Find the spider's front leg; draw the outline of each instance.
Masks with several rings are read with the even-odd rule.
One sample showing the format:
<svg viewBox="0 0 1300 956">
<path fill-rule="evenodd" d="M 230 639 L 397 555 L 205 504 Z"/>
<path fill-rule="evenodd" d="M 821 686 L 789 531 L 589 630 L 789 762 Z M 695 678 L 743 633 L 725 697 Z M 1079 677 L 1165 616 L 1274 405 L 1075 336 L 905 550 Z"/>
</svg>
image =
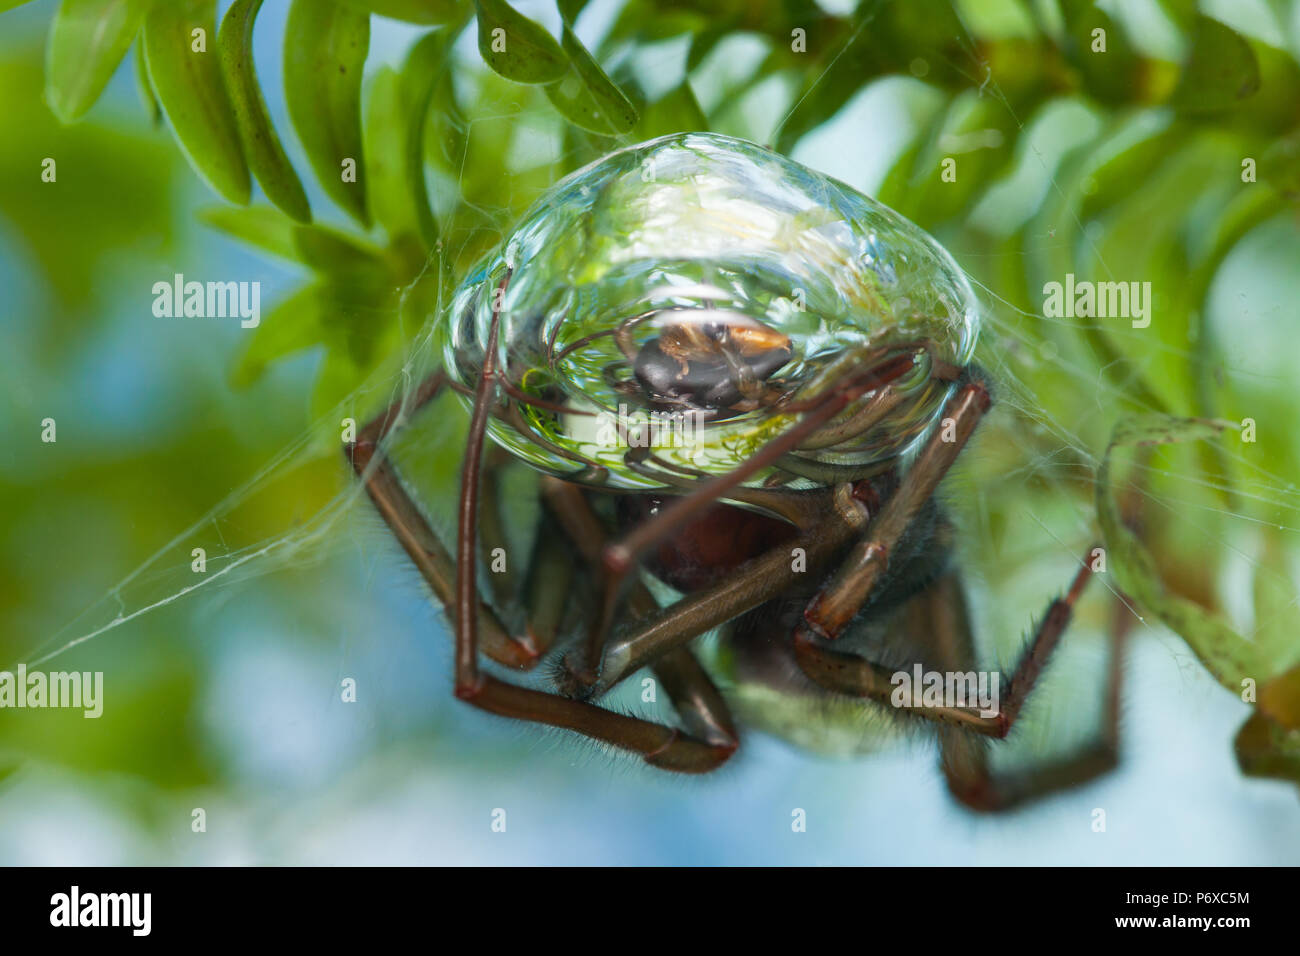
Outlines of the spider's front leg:
<svg viewBox="0 0 1300 956">
<path fill-rule="evenodd" d="M 802 670 L 818 684 L 838 692 L 888 702 L 893 690 L 891 670 L 858 655 L 831 650 L 817 639 L 838 637 L 863 607 L 889 567 L 890 556 L 922 508 L 929 501 L 990 406 L 989 393 L 980 376 L 967 372 L 943 413 L 945 426 L 930 437 L 899 485 L 867 527 L 866 532 L 828 584 L 810 601 L 803 618 L 813 633 L 800 627 L 794 635 L 796 658 Z M 987 736 L 1004 737 L 1068 624 L 1074 604 L 1091 574 L 1085 563 L 1065 598 L 1053 602 L 1013 675 L 1005 703 L 994 716 L 973 707 L 949 706 L 925 708 L 919 711 L 926 718 L 958 725 Z"/>
<path fill-rule="evenodd" d="M 807 625 L 822 638 L 833 639 L 843 631 L 865 604 L 889 567 L 891 555 L 922 508 L 929 501 L 990 406 L 989 391 L 980 375 L 967 370 L 956 392 L 943 411 L 942 428 L 936 430 L 903 478 L 900 485 L 872 520 L 867 532 L 833 577 L 810 603 L 805 613 Z"/>
<path fill-rule="evenodd" d="M 940 705 L 915 708 L 915 713 L 927 719 L 948 724 L 989 737 L 1004 738 L 1018 718 L 1022 708 L 1070 622 L 1074 606 L 1091 575 L 1091 566 L 1085 563 L 1077 574 L 1068 593 L 1052 602 L 1007 683 L 1007 691 L 995 712 L 988 713 L 975 706 Z M 827 689 L 852 696 L 871 698 L 888 705 L 895 688 L 893 681 L 895 670 L 853 653 L 840 652 L 820 645 L 815 637 L 800 629 L 794 636 L 797 663 L 807 676 Z M 956 635 L 959 629 L 950 626 L 944 632 Z M 960 634 L 961 640 L 969 643 L 969 634 Z M 923 593 L 929 597 L 935 590 L 933 586 Z M 964 609 L 961 626 L 966 627 Z"/>
<path fill-rule="evenodd" d="M 956 799 L 971 809 L 986 812 L 1002 812 L 1058 791 L 1080 786 L 1114 769 L 1119 759 L 1119 723 L 1125 643 L 1134 617 L 1125 603 L 1117 599 L 1113 603 L 1113 615 L 1108 637 L 1109 653 L 1101 723 L 1094 737 L 1066 755 L 1021 769 L 997 772 L 990 767 L 987 740 L 963 731 L 960 727 L 944 727 L 940 735 L 942 766 L 949 789 Z M 939 645 L 950 649 L 950 666 L 963 670 L 974 667 L 975 649 L 964 593 L 956 574 L 946 575 L 916 601 L 920 619 L 912 623 L 939 637 Z M 1054 617 L 1049 610 L 1045 623 Z"/>
<path fill-rule="evenodd" d="M 482 620 L 476 581 L 479 498 L 485 434 L 496 385 L 495 352 L 499 316 L 494 313 L 472 414 L 460 497 L 457 558 L 455 568 L 455 696 L 489 712 L 571 730 L 638 754 L 654 766 L 684 772 L 707 772 L 724 763 L 738 746 L 738 739 L 720 695 L 698 663 L 683 646 L 670 649 L 656 663 L 656 672 L 688 728 L 686 732 L 653 722 L 608 711 L 585 700 L 577 700 L 509 683 L 479 670 L 478 653 Z"/>
<path fill-rule="evenodd" d="M 427 377 L 409 401 L 399 400 L 364 426 L 355 441 L 344 446 L 344 454 L 358 476 L 379 513 L 405 550 L 435 595 L 445 607 L 453 601 L 455 571 L 454 561 L 433 530 L 424 514 L 408 493 L 397 471 L 382 446 L 384 439 L 397 427 L 405 415 L 417 412 L 440 394 L 446 386 L 446 377 L 441 371 Z M 527 669 L 535 665 L 544 649 L 530 635 L 513 636 L 488 604 L 478 602 L 484 653 L 500 663 L 513 668 Z"/>
</svg>

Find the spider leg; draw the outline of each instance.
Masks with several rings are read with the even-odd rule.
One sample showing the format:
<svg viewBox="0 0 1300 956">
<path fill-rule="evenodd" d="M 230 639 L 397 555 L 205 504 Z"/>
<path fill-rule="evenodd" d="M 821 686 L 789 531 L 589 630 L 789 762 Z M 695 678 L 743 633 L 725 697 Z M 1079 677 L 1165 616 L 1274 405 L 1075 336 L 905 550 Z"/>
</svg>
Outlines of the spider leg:
<svg viewBox="0 0 1300 956">
<path fill-rule="evenodd" d="M 1133 617 L 1124 603 L 1116 599 L 1108 639 L 1108 660 L 1101 723 L 1094 738 L 1066 755 L 1024 769 L 994 772 L 990 767 L 987 750 L 980 741 L 953 728 L 944 728 L 940 737 L 942 765 L 948 787 L 957 800 L 971 809 L 987 812 L 1004 811 L 1061 790 L 1079 786 L 1109 772 L 1119 763 L 1119 721 L 1125 645 Z M 953 574 L 938 582 L 924 598 L 934 633 L 943 633 L 959 650 L 961 660 L 974 659 L 973 640 L 962 588 Z"/>
<path fill-rule="evenodd" d="M 493 313 L 470 425 L 460 500 L 455 587 L 455 696 L 489 712 L 572 730 L 641 755 L 651 765 L 683 772 L 703 772 L 716 768 L 734 752 L 737 742 L 733 730 L 726 740 L 708 740 L 653 722 L 608 711 L 593 704 L 511 684 L 478 670 L 480 619 L 476 582 L 478 505 L 485 433 L 495 382 L 495 356 L 499 314 Z M 668 690 L 683 695 L 692 723 L 702 723 L 699 708 L 713 705 L 700 682 L 704 673 L 678 657 L 676 669 L 669 669 L 663 680 Z M 729 718 L 714 719 L 716 726 L 729 728 Z"/>
<path fill-rule="evenodd" d="M 738 745 L 738 736 L 726 705 L 713 683 L 688 648 L 679 646 L 667 651 L 654 661 L 651 668 L 666 690 L 679 716 L 689 731 L 696 736 L 721 744 Z M 605 543 L 605 530 L 579 487 L 553 478 L 544 478 L 543 497 L 561 527 L 589 567 L 599 573 L 601 556 Z M 627 607 L 636 618 L 645 619 L 660 611 L 658 604 L 643 583 L 633 580 L 627 598 Z M 594 683 L 603 644 L 597 644 L 594 663 L 585 655 L 581 666 L 591 665 L 591 674 L 569 668 L 574 692 L 585 691 Z M 590 644 L 583 648 L 589 654 Z"/>
<path fill-rule="evenodd" d="M 1107 773 L 1118 764 L 1120 741 L 1119 721 L 1126 645 L 1135 618 L 1125 598 L 1116 592 L 1108 634 L 1108 660 L 1101 723 L 1093 740 L 1077 748 L 1074 752 L 1037 766 L 1011 772 L 994 773 L 989 769 L 987 753 L 967 736 L 945 732 L 941 737 L 942 765 L 949 788 L 957 800 L 976 811 L 1001 812 L 1056 791 L 1079 785 Z M 933 606 L 950 608 L 951 620 L 944 621 L 944 630 L 966 649 L 967 656 L 973 656 L 973 640 L 961 587 L 953 587 L 954 595 Z M 1121 497 L 1121 513 L 1126 524 L 1137 534 L 1141 528 L 1142 488 L 1132 482 Z"/>
<path fill-rule="evenodd" d="M 397 538 L 435 595 L 445 607 L 453 600 L 455 568 L 451 556 L 439 540 L 422 511 L 407 492 L 394 466 L 380 446 L 383 440 L 397 425 L 403 413 L 416 411 L 437 397 L 447 383 L 445 375 L 438 371 L 427 378 L 408 402 L 399 400 L 364 426 L 355 441 L 344 445 L 344 454 L 360 478 L 381 516 Z M 527 640 L 513 637 L 491 608 L 480 601 L 479 616 L 483 639 L 483 651 L 491 658 L 509 667 L 527 669 L 537 663 L 541 652 Z"/>
<path fill-rule="evenodd" d="M 1059 642 L 1072 616 L 1073 608 L 1091 575 L 1091 566 L 1085 562 L 1076 575 L 1068 594 L 1052 602 L 1021 657 L 1007 684 L 999 706 L 993 713 L 982 712 L 978 706 L 926 706 L 913 709 L 916 715 L 990 737 L 1004 738 L 1018 718 L 1024 703 Z M 808 677 L 830 690 L 859 697 L 870 697 L 888 705 L 895 690 L 893 678 L 896 671 L 856 654 L 840 652 L 820 645 L 815 637 L 801 628 L 795 634 L 795 656 L 800 667 Z M 951 635 L 969 634 L 963 603 L 959 627 L 949 623 L 943 630 Z"/>
<path fill-rule="evenodd" d="M 605 643 L 598 680 L 590 689 L 595 695 L 605 692 L 630 674 L 678 646 L 766 602 L 826 566 L 865 529 L 870 517 L 865 507 L 856 499 L 853 486 L 845 484 L 823 495 L 822 518 L 787 543 L 777 546 L 742 565 L 716 584 L 693 593 L 637 622 Z"/>
<path fill-rule="evenodd" d="M 700 483 L 689 493 L 677 498 L 658 515 L 641 525 L 622 540 L 605 548 L 604 561 L 612 579 L 619 580 L 628 572 L 635 561 L 677 528 L 686 523 L 764 469 L 778 462 L 854 402 L 871 391 L 886 388 L 913 368 L 916 345 L 912 347 L 897 346 L 880 349 L 880 360 L 869 364 L 866 369 L 844 379 L 806 406 L 790 406 L 784 410 L 807 412 L 798 422 L 769 442 L 730 472 L 720 474 Z"/>
<path fill-rule="evenodd" d="M 500 473 L 508 458 L 508 453 L 499 448 L 494 448 L 485 467 L 481 485 L 482 505 L 479 518 L 482 551 L 487 554 L 504 553 L 509 551 L 500 500 Z M 504 607 L 518 591 L 513 562 L 507 561 L 501 570 L 494 568 L 488 579 L 492 596 L 498 607 Z"/>
<path fill-rule="evenodd" d="M 822 638 L 832 639 L 839 635 L 864 605 L 889 566 L 890 556 L 920 510 L 927 502 L 958 456 L 990 405 L 989 391 L 979 379 L 971 377 L 963 384 L 945 407 L 943 420 L 952 422 L 952 435 L 948 438 L 947 429 L 936 431 L 921 451 L 897 490 L 873 519 L 866 534 L 832 578 L 808 605 L 804 616 L 808 626 Z"/>
<path fill-rule="evenodd" d="M 566 614 L 574 576 L 574 569 L 571 556 L 561 529 L 551 513 L 544 506 L 536 538 L 525 577 L 524 592 L 527 631 L 539 654 L 544 654 L 555 642 Z"/>
<path fill-rule="evenodd" d="M 881 346 L 873 360 L 835 383 L 823 394 L 805 403 L 788 406 L 786 411 L 806 413 L 799 421 L 731 471 L 700 482 L 622 540 L 603 547 L 602 610 L 587 641 L 586 666 L 580 674 L 585 681 L 596 681 L 594 662 L 608 637 L 609 629 L 627 575 L 636 560 L 672 532 L 724 496 L 770 506 L 809 534 L 795 544 L 809 556 L 827 557 L 846 542 L 837 533 L 848 527 L 859 528 L 863 510 L 835 495 L 836 507 L 808 510 L 805 496 L 774 496 L 770 491 L 741 488 L 744 482 L 764 468 L 778 463 L 856 401 L 875 391 L 882 397 L 867 401 L 863 413 L 876 422 L 892 407 L 892 384 L 915 366 L 916 351 L 930 348 L 926 342 Z M 744 575 L 675 604 L 649 624 L 606 649 L 599 679 L 600 689 L 606 689 L 669 647 L 725 621 L 712 619 L 730 607 L 738 614 L 761 603 L 791 581 L 791 553 L 779 548 L 749 570 L 755 573 L 746 580 Z M 939 360 L 932 360 L 932 374 L 939 378 L 954 378 L 960 370 Z M 822 522 L 826 511 L 848 520 Z M 713 621 L 692 632 L 697 618 Z M 839 487 L 850 497 L 854 486 L 846 482 Z"/>
</svg>

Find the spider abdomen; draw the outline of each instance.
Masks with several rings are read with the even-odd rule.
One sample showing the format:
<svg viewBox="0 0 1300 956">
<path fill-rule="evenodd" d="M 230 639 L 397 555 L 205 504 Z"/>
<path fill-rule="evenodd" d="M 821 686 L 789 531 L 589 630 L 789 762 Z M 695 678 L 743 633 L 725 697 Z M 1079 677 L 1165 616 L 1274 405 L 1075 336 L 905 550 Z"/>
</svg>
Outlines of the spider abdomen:
<svg viewBox="0 0 1300 956">
<path fill-rule="evenodd" d="M 646 564 L 651 573 L 673 588 L 687 593 L 703 589 L 720 581 L 745 563 L 794 538 L 798 532 L 793 526 L 782 520 L 724 503 L 716 503 L 658 547 L 649 557 Z M 653 495 L 619 495 L 618 508 L 620 523 L 632 527 L 653 516 L 664 505 L 664 499 Z"/>
</svg>

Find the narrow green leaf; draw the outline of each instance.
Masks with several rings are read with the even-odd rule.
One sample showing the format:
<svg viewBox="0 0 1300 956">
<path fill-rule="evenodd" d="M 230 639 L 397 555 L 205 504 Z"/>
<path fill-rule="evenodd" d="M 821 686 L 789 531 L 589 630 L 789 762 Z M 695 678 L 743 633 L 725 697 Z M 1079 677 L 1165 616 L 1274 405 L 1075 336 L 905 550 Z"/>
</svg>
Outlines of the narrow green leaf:
<svg viewBox="0 0 1300 956">
<path fill-rule="evenodd" d="M 377 71 L 371 81 L 366 116 L 365 147 L 369 160 L 368 171 L 371 181 L 367 190 L 370 212 L 391 239 L 403 234 L 417 232 L 414 211 L 409 205 L 405 179 L 406 161 L 406 112 L 403 108 L 401 74 L 386 65 Z"/>
<path fill-rule="evenodd" d="M 209 45 L 215 43 L 215 0 L 168 0 L 153 6 L 145 21 L 144 40 L 149 77 L 188 162 L 213 189 L 230 201 L 242 205 L 249 203 L 250 179 L 231 103 L 223 82 L 216 52 Z"/>
<path fill-rule="evenodd" d="M 283 148 L 271 121 L 258 83 L 252 50 L 254 24 L 263 0 L 235 0 L 223 19 L 218 38 L 218 54 L 223 76 L 229 93 L 246 159 L 251 170 L 271 201 L 298 222 L 311 222 L 312 214 L 305 191 Z"/>
<path fill-rule="evenodd" d="M 1287 136 L 1279 138 L 1270 146 L 1261 159 L 1259 165 L 1259 177 L 1278 191 L 1283 198 L 1291 201 L 1300 200 L 1300 130 Z"/>
<path fill-rule="evenodd" d="M 571 26 L 581 13 L 587 4 L 588 0 L 557 0 L 557 7 L 562 19 L 565 24 Z"/>
<path fill-rule="evenodd" d="M 428 198 L 425 164 L 424 140 L 430 106 L 442 72 L 446 67 L 448 48 L 454 37 L 450 30 L 430 32 L 414 46 L 403 69 L 404 102 L 408 111 L 403 152 L 408 199 L 414 212 L 418 232 L 426 247 L 431 250 L 438 242 L 439 232 Z"/>
<path fill-rule="evenodd" d="M 630 100 L 612 81 L 579 40 L 567 23 L 562 32 L 562 48 L 571 60 L 569 70 L 563 78 L 545 88 L 547 96 L 560 112 L 573 123 L 592 132 L 608 136 L 626 134 L 634 128 L 638 120 L 637 110 Z"/>
<path fill-rule="evenodd" d="M 46 99 L 56 116 L 65 123 L 73 121 L 83 115 L 98 99 L 123 58 L 154 0 L 63 0 L 55 15 L 49 35 L 46 72 Z"/>
<path fill-rule="evenodd" d="M 1221 617 L 1179 595 L 1167 592 L 1151 554 L 1122 520 L 1111 485 L 1110 471 L 1115 448 L 1177 443 L 1216 437 L 1231 424 L 1214 420 L 1179 418 L 1162 415 L 1143 415 L 1121 420 L 1116 426 L 1098 474 L 1096 498 L 1098 516 L 1111 568 L 1122 591 L 1182 637 L 1215 679 L 1232 692 L 1239 693 L 1246 677 L 1261 682 L 1276 672 L 1276 662 L 1269 661 L 1261 649 L 1235 632 Z"/>
<path fill-rule="evenodd" d="M 286 28 L 284 56 L 284 79 L 287 110 L 312 166 L 326 193 L 363 225 L 370 226 L 366 197 L 367 184 L 361 128 L 361 86 L 364 63 L 369 49 L 370 18 L 363 10 L 335 0 L 293 0 Z"/>
<path fill-rule="evenodd" d="M 490 68 L 502 76 L 520 83 L 541 84 L 553 82 L 562 78 L 568 69 L 568 60 L 559 44 L 542 26 L 518 13 L 504 0 L 475 0 L 478 25 L 478 44 L 481 55 Z"/>
<path fill-rule="evenodd" d="M 260 378 L 270 363 L 285 356 L 322 343 L 323 287 L 319 284 L 312 284 L 298 290 L 268 312 L 263 318 L 246 348 L 238 358 L 230 372 L 231 385 L 240 388 L 247 387 Z"/>
<path fill-rule="evenodd" d="M 703 62 L 722 40 L 735 29 L 735 21 L 731 19 L 714 23 L 707 28 L 693 35 L 686 60 L 686 73 L 691 73 Z"/>
<path fill-rule="evenodd" d="M 317 272 L 335 279 L 355 278 L 361 276 L 368 278 L 383 276 L 386 283 L 387 270 L 384 260 L 378 251 L 357 241 L 344 233 L 323 226 L 293 226 L 293 241 L 299 260 Z"/>
<path fill-rule="evenodd" d="M 145 55 L 143 39 L 141 38 L 135 43 L 134 68 L 137 91 L 150 119 L 151 124 L 156 127 L 162 124 L 163 118 L 162 110 L 148 74 L 148 70 Z"/>
<path fill-rule="evenodd" d="M 1064 52 L 1067 58 L 1080 72 L 1085 90 L 1094 98 L 1105 103 L 1118 105 L 1138 99 L 1141 92 L 1141 85 L 1138 81 L 1141 64 L 1123 29 L 1102 9 L 1089 0 L 1071 0 L 1062 4 L 1062 14 L 1065 20 Z"/>
<path fill-rule="evenodd" d="M 235 207 L 221 205 L 199 209 L 198 218 L 206 224 L 231 237 L 286 260 L 299 263 L 303 262 L 294 237 L 295 223 L 277 209 L 262 205 Z"/>
<path fill-rule="evenodd" d="M 707 120 L 690 86 L 689 80 L 684 80 L 682 84 L 670 91 L 658 100 L 643 108 L 637 131 L 637 139 L 646 140 L 677 132 L 691 132 L 709 129 Z"/>
<path fill-rule="evenodd" d="M 1179 443 L 1196 440 L 1203 440 L 1217 437 L 1230 423 L 1210 420 L 1183 418 L 1154 414 L 1129 417 L 1118 421 L 1112 433 L 1111 447 L 1121 446 L 1134 447 Z"/>
<path fill-rule="evenodd" d="M 468 8 L 468 0 L 344 0 L 348 5 L 389 18 L 406 22 L 424 25 L 439 25 L 454 22 L 461 18 Z"/>
<path fill-rule="evenodd" d="M 1195 116 L 1220 112 L 1257 92 L 1260 86 L 1260 69 L 1256 55 L 1245 38 L 1216 19 L 1202 15 L 1197 18 L 1192 34 L 1192 46 L 1179 83 L 1169 102 L 1183 114 Z"/>
<path fill-rule="evenodd" d="M 1263 549 L 1256 564 L 1253 582 L 1253 597 L 1255 624 L 1253 641 L 1268 658 L 1289 669 L 1259 686 L 1258 707 L 1275 722 L 1291 730 L 1300 729 L 1300 643 L 1296 639 L 1295 619 L 1300 610 L 1300 599 L 1287 568 L 1287 557 L 1277 534 L 1266 531 Z"/>
</svg>

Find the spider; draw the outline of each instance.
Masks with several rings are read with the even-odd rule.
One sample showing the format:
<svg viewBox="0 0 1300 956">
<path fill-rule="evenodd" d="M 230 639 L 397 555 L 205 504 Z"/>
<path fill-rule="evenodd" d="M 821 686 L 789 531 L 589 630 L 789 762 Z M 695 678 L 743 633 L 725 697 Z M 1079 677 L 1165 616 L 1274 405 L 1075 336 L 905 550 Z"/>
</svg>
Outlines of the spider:
<svg viewBox="0 0 1300 956">
<path fill-rule="evenodd" d="M 470 273 L 435 326 L 443 362 L 416 390 L 368 423 L 344 452 L 382 517 L 454 621 L 455 695 L 482 710 L 578 732 L 670 771 L 699 774 L 720 767 L 741 740 L 724 696 L 697 656 L 696 639 L 712 631 L 742 672 L 786 694 L 861 700 L 861 707 L 890 710 L 896 674 L 917 664 L 947 673 L 972 671 L 976 656 L 959 572 L 950 559 L 954 531 L 934 493 L 991 406 L 990 382 L 971 362 L 979 314 L 964 276 L 941 246 L 913 224 L 850 188 L 756 145 L 710 133 L 666 136 L 613 153 L 553 186 L 494 254 Z M 1123 627 L 1112 628 L 1108 690 L 1099 740 L 1057 763 L 1011 774 L 993 772 L 984 742 L 1007 736 L 1065 630 L 1091 572 L 1085 561 L 1064 596 L 1051 601 L 992 710 L 961 699 L 894 711 L 936 729 L 946 781 L 958 801 L 977 810 L 1000 810 L 1097 776 L 1115 765 Z M 471 417 L 460 486 L 455 554 L 443 545 L 385 451 L 388 437 L 447 389 L 459 394 Z M 536 471 L 537 523 L 523 579 L 489 570 L 488 557 L 509 551 L 498 479 L 509 466 Z M 678 727 L 612 711 L 598 701 L 627 677 L 647 667 L 675 707 Z M 480 655 L 518 672 L 551 660 L 553 690 L 524 686 L 481 669 Z M 651 417 L 697 421 L 687 442 L 644 433 Z"/>
</svg>

